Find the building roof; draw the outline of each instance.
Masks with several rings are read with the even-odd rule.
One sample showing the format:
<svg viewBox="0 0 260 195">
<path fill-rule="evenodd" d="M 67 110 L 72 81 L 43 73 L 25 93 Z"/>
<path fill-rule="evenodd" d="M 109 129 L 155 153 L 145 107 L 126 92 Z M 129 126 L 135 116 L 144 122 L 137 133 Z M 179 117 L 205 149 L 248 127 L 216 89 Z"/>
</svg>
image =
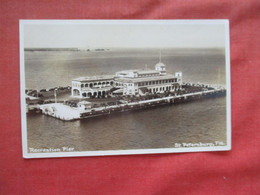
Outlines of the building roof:
<svg viewBox="0 0 260 195">
<path fill-rule="evenodd" d="M 140 82 L 147 82 L 152 81 L 163 80 L 177 78 L 173 75 L 171 74 L 168 74 L 164 75 L 157 76 L 147 77 L 143 77 L 127 78 L 116 78 L 116 81 L 127 82 L 131 83 Z"/>
<path fill-rule="evenodd" d="M 140 70 L 136 69 L 131 69 L 133 70 L 124 70 L 116 72 L 117 73 L 125 73 L 134 72 L 138 72 Z"/>
<path fill-rule="evenodd" d="M 164 64 L 161 62 L 160 62 L 155 65 L 156 67 L 160 66 L 164 66 L 165 68 L 165 64 Z"/>
<path fill-rule="evenodd" d="M 159 75 L 160 72 L 156 70 L 140 70 L 139 69 L 138 74 L 153 74 L 158 73 Z"/>
<path fill-rule="evenodd" d="M 114 75 L 102 75 L 98 76 L 89 76 L 76 78 L 71 81 L 78 81 L 82 82 L 87 81 L 98 81 L 109 80 L 114 79 Z"/>
<path fill-rule="evenodd" d="M 123 73 L 124 74 L 132 73 L 131 72 L 139 74 L 150 74 L 159 73 L 159 71 L 150 69 L 145 70 L 139 69 L 136 69 L 132 70 L 125 70 L 116 72 L 116 74 L 122 73 L 121 74 Z"/>
</svg>

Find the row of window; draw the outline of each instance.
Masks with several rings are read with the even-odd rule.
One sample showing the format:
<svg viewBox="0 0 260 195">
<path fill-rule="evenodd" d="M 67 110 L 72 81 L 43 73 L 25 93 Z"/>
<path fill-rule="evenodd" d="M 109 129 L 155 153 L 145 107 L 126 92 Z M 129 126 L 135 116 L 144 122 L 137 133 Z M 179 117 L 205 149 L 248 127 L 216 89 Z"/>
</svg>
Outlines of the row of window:
<svg viewBox="0 0 260 195">
<path fill-rule="evenodd" d="M 154 74 L 139 74 L 138 77 L 149 77 L 158 76 L 159 74 L 160 73 L 156 73 Z"/>
<path fill-rule="evenodd" d="M 163 87 L 153 88 L 148 89 L 149 94 L 150 93 L 154 93 L 168 91 L 175 90 L 181 87 L 167 86 L 167 87 Z M 129 90 L 129 94 L 132 94 L 132 90 Z M 134 91 L 137 93 L 137 90 Z"/>
<path fill-rule="evenodd" d="M 166 87 L 162 87 L 158 88 L 160 87 L 157 88 L 149 89 L 150 92 L 158 92 L 172 90 L 176 88 L 173 86 L 168 86 Z"/>
<path fill-rule="evenodd" d="M 175 77 L 174 79 L 164 80 L 154 81 L 144 82 L 138 83 L 138 86 L 145 86 L 149 85 L 162 84 L 173 83 L 177 82 L 177 80 Z"/>
<path fill-rule="evenodd" d="M 75 87 L 82 87 L 80 88 L 88 87 L 93 88 L 91 87 L 96 87 L 112 85 L 115 83 L 112 81 L 105 81 L 107 82 L 103 82 L 87 83 L 83 84 L 77 83 L 72 83 L 72 86 Z M 143 86 L 159 84 L 166 84 L 173 83 L 177 82 L 177 78 L 173 78 L 175 79 L 164 80 L 152 81 L 146 82 L 142 82 L 138 83 L 138 86 Z M 115 85 L 118 86 L 123 86 L 123 83 L 116 82 Z"/>
<path fill-rule="evenodd" d="M 97 87 L 104 86 L 113 85 L 113 81 L 108 81 L 106 82 L 102 82 L 88 83 L 82 84 L 74 83 L 73 87 L 74 86 L 75 87 L 79 87 L 84 88 L 88 87 L 92 88 L 93 87 Z"/>
<path fill-rule="evenodd" d="M 115 85 L 118 86 L 123 86 L 123 83 L 116 82 Z"/>
<path fill-rule="evenodd" d="M 177 78 L 173 78 L 175 79 L 164 80 L 152 81 L 146 82 L 142 82 L 138 83 L 138 86 L 145 86 L 149 85 L 164 84 L 168 84 L 177 82 Z M 115 83 L 117 87 L 118 86 L 123 86 L 123 83 Z M 128 84 L 128 86 L 132 86 L 134 84 Z"/>
</svg>

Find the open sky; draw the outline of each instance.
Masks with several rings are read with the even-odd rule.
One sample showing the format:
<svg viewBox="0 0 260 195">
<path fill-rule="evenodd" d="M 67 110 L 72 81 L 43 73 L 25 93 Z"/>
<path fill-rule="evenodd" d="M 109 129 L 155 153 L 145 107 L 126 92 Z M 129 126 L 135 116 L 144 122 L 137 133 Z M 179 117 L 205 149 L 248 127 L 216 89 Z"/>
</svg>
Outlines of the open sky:
<svg viewBox="0 0 260 195">
<path fill-rule="evenodd" d="M 41 21 L 27 21 L 25 20 L 23 24 L 24 34 L 24 48 L 66 48 L 70 47 L 85 48 L 110 48 L 114 47 L 133 48 L 205 48 L 224 48 L 226 39 L 225 36 L 225 24 L 222 20 L 215 23 L 209 21 L 205 22 L 188 21 L 180 22 L 163 20 L 155 21 L 125 21 L 123 20 L 119 22 L 113 21 L 88 21 L 84 20 L 78 21 L 59 21 L 55 20 Z"/>
</svg>

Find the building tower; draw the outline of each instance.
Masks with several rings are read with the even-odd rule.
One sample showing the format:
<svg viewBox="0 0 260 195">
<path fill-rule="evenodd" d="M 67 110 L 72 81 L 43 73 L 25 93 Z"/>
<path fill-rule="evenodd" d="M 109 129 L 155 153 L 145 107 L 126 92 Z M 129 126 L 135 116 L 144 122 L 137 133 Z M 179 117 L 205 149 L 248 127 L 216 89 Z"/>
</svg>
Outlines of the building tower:
<svg viewBox="0 0 260 195">
<path fill-rule="evenodd" d="M 166 73 L 166 68 L 165 63 L 164 65 L 161 61 L 161 51 L 160 49 L 159 61 L 160 62 L 155 65 L 155 70 L 159 71 L 160 73 L 160 75 L 165 75 Z"/>
<path fill-rule="evenodd" d="M 180 84 L 182 84 L 182 72 L 180 71 L 176 72 L 175 73 L 175 77 L 177 77 L 177 82 Z"/>
</svg>

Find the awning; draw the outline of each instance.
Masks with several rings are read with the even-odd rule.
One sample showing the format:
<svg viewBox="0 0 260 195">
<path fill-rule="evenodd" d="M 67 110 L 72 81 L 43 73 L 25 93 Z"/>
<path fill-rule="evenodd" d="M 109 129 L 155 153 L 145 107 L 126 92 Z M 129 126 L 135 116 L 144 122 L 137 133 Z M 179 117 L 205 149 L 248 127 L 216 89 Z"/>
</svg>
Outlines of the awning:
<svg viewBox="0 0 260 195">
<path fill-rule="evenodd" d="M 123 93 L 123 89 L 120 89 L 113 91 L 113 93 L 118 93 L 116 94 Z"/>
</svg>

